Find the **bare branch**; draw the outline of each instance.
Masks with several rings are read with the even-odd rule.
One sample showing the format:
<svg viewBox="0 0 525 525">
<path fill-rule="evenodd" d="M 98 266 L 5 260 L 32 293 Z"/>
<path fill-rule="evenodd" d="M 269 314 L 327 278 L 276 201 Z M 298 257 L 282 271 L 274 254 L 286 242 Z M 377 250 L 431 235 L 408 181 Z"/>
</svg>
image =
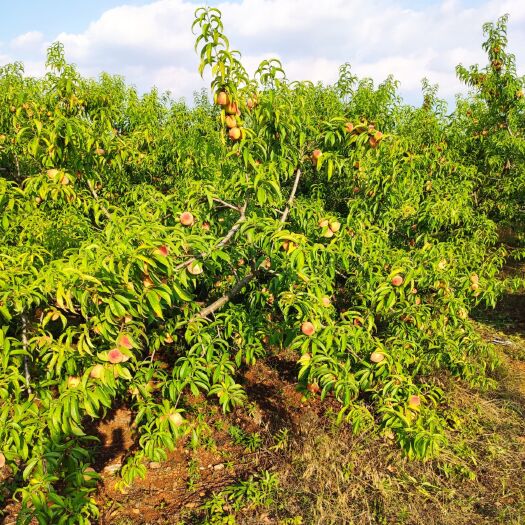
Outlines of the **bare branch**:
<svg viewBox="0 0 525 525">
<path fill-rule="evenodd" d="M 240 210 L 241 212 L 241 207 L 237 206 L 234 205 L 224 201 L 224 200 L 217 198 L 215 198 L 211 199 L 215 202 L 220 203 L 222 206 L 227 207 L 239 212 Z"/>
<path fill-rule="evenodd" d="M 88 182 L 88 187 L 92 195 L 99 204 L 101 209 L 106 217 L 111 220 L 111 215 L 107 208 L 102 204 L 101 205 L 99 197 L 96 191 L 91 182 L 88 179 L 87 184 Z"/>
<path fill-rule="evenodd" d="M 225 294 L 215 301 L 208 306 L 201 310 L 192 320 L 199 318 L 205 318 L 219 309 L 223 306 L 239 293 L 248 284 L 256 277 L 257 273 L 258 272 L 254 271 L 248 274 L 235 285 Z"/>
<path fill-rule="evenodd" d="M 280 221 L 281 223 L 285 223 L 290 210 L 293 203 L 298 186 L 301 175 L 301 170 L 297 169 L 293 187 L 291 192 L 285 209 L 282 214 Z"/>
<path fill-rule="evenodd" d="M 240 217 L 227 234 L 214 248 L 219 248 L 229 243 L 234 234 L 238 231 L 241 225 L 246 219 L 246 215 L 247 201 L 245 201 L 244 205 L 239 209 L 240 213 Z"/>
<path fill-rule="evenodd" d="M 20 166 L 18 157 L 16 153 L 14 153 L 15 162 L 17 173 L 17 179 L 20 184 L 22 181 L 21 173 L 20 170 Z"/>
</svg>

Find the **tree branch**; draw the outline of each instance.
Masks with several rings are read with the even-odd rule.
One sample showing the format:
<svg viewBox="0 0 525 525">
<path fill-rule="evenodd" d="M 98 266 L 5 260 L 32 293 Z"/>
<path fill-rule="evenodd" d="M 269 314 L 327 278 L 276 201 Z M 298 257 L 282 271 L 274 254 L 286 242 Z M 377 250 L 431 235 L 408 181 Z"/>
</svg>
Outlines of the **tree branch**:
<svg viewBox="0 0 525 525">
<path fill-rule="evenodd" d="M 101 205 L 99 197 L 94 187 L 92 186 L 91 181 L 88 180 L 87 182 L 89 190 L 94 198 L 100 206 L 100 208 L 108 219 L 111 219 L 111 215 L 107 208 L 102 204 Z"/>
<path fill-rule="evenodd" d="M 260 270 L 253 270 L 236 284 L 225 294 L 208 306 L 198 312 L 191 320 L 195 320 L 197 318 L 204 318 L 221 308 L 239 293 L 248 284 L 257 276 Z M 301 175 L 300 169 L 297 169 L 295 180 L 285 209 L 282 214 L 280 221 L 281 225 L 284 225 L 293 203 Z M 245 209 L 246 203 L 243 208 Z"/>
<path fill-rule="evenodd" d="M 20 166 L 18 157 L 16 153 L 14 153 L 15 162 L 17 173 L 17 180 L 20 185 L 22 183 L 22 179 L 20 170 Z"/>
<path fill-rule="evenodd" d="M 288 200 L 286 207 L 281 216 L 280 222 L 284 224 L 290 211 L 291 207 L 293 203 L 298 186 L 301 175 L 301 170 L 297 169 L 293 187 Z"/>
<path fill-rule="evenodd" d="M 208 306 L 204 308 L 191 319 L 194 320 L 197 318 L 205 318 L 209 315 L 213 313 L 217 310 L 221 308 L 234 297 L 248 284 L 255 278 L 258 272 L 256 271 L 252 271 L 242 279 L 235 285 L 225 294 L 215 301 Z"/>
<path fill-rule="evenodd" d="M 239 218 L 226 235 L 226 236 L 213 247 L 213 250 L 220 248 L 224 246 L 229 243 L 231 239 L 239 229 L 244 221 L 246 220 L 246 211 L 248 202 L 246 200 L 242 207 L 239 208 L 235 207 L 235 208 L 240 214 Z M 205 257 L 208 254 L 205 252 L 201 252 L 198 256 L 192 257 L 176 266 L 175 269 L 177 271 L 183 269 L 191 264 L 199 258 Z"/>
<path fill-rule="evenodd" d="M 220 203 L 222 206 L 230 208 L 236 211 L 241 211 L 242 208 L 229 203 L 219 198 L 213 198 L 212 200 L 215 202 Z"/>
<path fill-rule="evenodd" d="M 27 352 L 28 344 L 27 332 L 27 328 L 28 320 L 25 313 L 21 315 L 22 325 L 22 343 L 24 352 Z M 27 355 L 24 355 L 24 366 L 26 385 L 29 394 L 31 394 L 30 379 L 29 367 L 28 364 Z"/>
</svg>

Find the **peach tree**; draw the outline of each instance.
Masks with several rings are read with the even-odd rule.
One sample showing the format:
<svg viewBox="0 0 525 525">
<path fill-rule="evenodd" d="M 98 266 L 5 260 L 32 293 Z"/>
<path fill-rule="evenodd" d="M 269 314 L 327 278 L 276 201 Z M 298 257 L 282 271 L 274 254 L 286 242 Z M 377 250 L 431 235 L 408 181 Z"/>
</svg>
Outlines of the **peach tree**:
<svg viewBox="0 0 525 525">
<path fill-rule="evenodd" d="M 508 52 L 507 25 L 509 15 L 505 15 L 495 23 L 488 23 L 483 26 L 483 31 L 487 39 L 483 44 L 483 49 L 487 54 L 488 62 L 485 67 L 474 65 L 467 68 L 461 65 L 457 66 L 457 75 L 472 91 L 472 98 L 459 101 L 455 123 L 455 141 L 457 148 L 457 154 L 467 158 L 468 162 L 476 166 L 478 170 L 475 188 L 476 205 L 481 207 L 490 217 L 494 218 L 503 226 L 519 227 L 523 220 L 525 197 L 525 182 L 523 148 L 524 135 L 525 97 L 524 99 L 525 78 L 517 75 L 514 55 Z"/>
<path fill-rule="evenodd" d="M 467 315 L 479 303 L 494 305 L 503 287 L 495 278 L 508 253 L 497 244 L 497 224 L 478 199 L 480 166 L 462 155 L 461 131 L 451 126 L 428 84 L 423 108 L 404 106 L 391 78 L 376 89 L 371 81 L 356 79 L 345 65 L 335 86 L 289 81 L 279 61 L 263 61 L 252 76 L 242 65 L 240 53 L 231 49 L 217 8 L 197 9 L 194 26 L 201 73 L 210 72 L 213 103 L 201 94 L 190 108 L 154 91 L 141 96 L 117 77 L 83 78 L 56 43 L 48 52 L 48 73 L 40 79 L 26 77 L 19 63 L 0 69 L 0 208 L 1 212 L 0 275 L 0 468 L 5 479 L 1 498 L 19 498 L 21 523 L 87 523 L 98 512 L 92 496 L 98 475 L 92 468 L 93 425 L 115 406 L 125 404 L 134 412 L 135 449 L 120 471 L 123 486 L 146 474 L 145 460 L 162 461 L 178 442 L 197 432 L 190 396 L 205 395 L 225 411 L 241 410 L 247 399 L 242 377 L 248 367 L 285 349 L 296 360 L 297 388 L 307 396 L 331 397 L 339 405 L 338 421 L 394 439 L 410 458 L 432 458 L 446 442 L 446 399 L 436 372 L 446 373 L 485 389 L 494 383 L 489 374 L 498 362 L 493 351 L 475 332 Z"/>
</svg>

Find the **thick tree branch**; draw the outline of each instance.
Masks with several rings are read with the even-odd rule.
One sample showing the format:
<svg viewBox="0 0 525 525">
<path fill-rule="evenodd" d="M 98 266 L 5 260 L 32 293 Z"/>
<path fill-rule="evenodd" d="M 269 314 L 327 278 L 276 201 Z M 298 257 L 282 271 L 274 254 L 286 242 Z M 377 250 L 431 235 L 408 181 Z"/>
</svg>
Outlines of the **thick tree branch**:
<svg viewBox="0 0 525 525">
<path fill-rule="evenodd" d="M 222 307 L 239 293 L 241 292 L 243 288 L 253 280 L 257 276 L 257 271 L 253 271 L 248 274 L 235 285 L 225 294 L 215 301 L 206 307 L 201 310 L 192 320 L 199 318 L 206 318 L 206 317 Z"/>
</svg>

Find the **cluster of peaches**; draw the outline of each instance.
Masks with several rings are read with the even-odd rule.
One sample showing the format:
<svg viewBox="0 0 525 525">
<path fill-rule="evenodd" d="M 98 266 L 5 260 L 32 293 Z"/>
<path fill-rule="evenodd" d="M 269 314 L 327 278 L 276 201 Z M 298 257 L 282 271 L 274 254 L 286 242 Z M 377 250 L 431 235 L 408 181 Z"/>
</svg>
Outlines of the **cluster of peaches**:
<svg viewBox="0 0 525 525">
<path fill-rule="evenodd" d="M 356 125 L 350 122 L 345 124 L 345 130 L 349 133 L 354 135 L 358 135 L 364 133 L 368 133 L 369 138 L 368 142 L 371 148 L 376 148 L 384 136 L 383 132 L 376 129 L 374 124 L 367 124 L 363 123 Z"/>
<path fill-rule="evenodd" d="M 408 406 L 406 415 L 409 419 L 413 419 L 416 413 L 420 410 L 421 402 L 421 398 L 416 395 L 410 395 L 407 400 Z M 387 356 L 381 348 L 372 352 L 369 356 L 371 363 L 377 365 L 384 362 Z M 305 336 L 310 337 L 316 332 L 316 327 L 314 323 L 308 320 L 301 323 L 300 330 Z M 405 281 L 402 275 L 396 274 L 391 279 L 391 285 L 395 287 L 400 287 Z M 307 386 L 308 390 L 313 393 L 319 393 L 321 389 L 317 383 L 312 383 Z M 333 301 L 327 296 L 321 297 L 321 302 L 324 307 L 330 307 Z M 304 364 L 311 360 L 311 355 L 308 353 L 304 353 L 300 361 Z M 359 327 L 362 323 L 356 318 L 353 323 Z M 329 222 L 324 219 L 320 222 L 327 222 L 329 226 Z M 418 292 L 414 288 L 413 291 Z"/>
<path fill-rule="evenodd" d="M 183 211 L 178 218 L 181 225 L 190 228 L 195 224 L 195 217 L 190 211 Z M 186 267 L 187 271 L 192 275 L 201 275 L 204 271 L 202 265 L 197 259 L 193 259 Z M 149 275 L 147 270 L 147 266 L 145 264 L 143 284 L 146 289 L 156 285 Z M 154 254 L 166 257 L 169 255 L 169 247 L 165 245 L 161 245 L 155 249 Z M 209 230 L 210 226 L 208 222 L 203 222 L 200 227 L 205 231 Z"/>
<path fill-rule="evenodd" d="M 319 221 L 318 225 L 322 230 L 322 236 L 328 238 L 334 237 L 332 236 L 339 231 L 341 227 L 341 223 L 335 220 L 332 220 L 324 218 Z"/>
<path fill-rule="evenodd" d="M 374 124 L 366 124 L 365 122 L 355 125 L 351 122 L 347 122 L 344 127 L 345 131 L 352 135 L 360 135 L 363 133 L 368 133 L 368 143 L 371 148 L 375 149 L 384 137 L 384 133 L 376 129 Z M 315 168 L 317 167 L 324 153 L 319 149 L 315 149 L 311 154 L 311 161 Z M 360 165 L 357 162 L 356 168 Z"/>
<path fill-rule="evenodd" d="M 226 91 L 221 90 L 215 95 L 215 103 L 221 106 L 225 114 L 225 124 L 228 130 L 228 136 L 233 141 L 239 141 L 243 136 L 243 130 L 241 126 L 241 121 L 240 119 L 241 113 L 237 103 L 231 100 L 231 98 Z M 246 107 L 250 110 L 255 107 L 256 101 L 255 97 L 253 98 L 248 98 L 246 102 Z"/>
</svg>

